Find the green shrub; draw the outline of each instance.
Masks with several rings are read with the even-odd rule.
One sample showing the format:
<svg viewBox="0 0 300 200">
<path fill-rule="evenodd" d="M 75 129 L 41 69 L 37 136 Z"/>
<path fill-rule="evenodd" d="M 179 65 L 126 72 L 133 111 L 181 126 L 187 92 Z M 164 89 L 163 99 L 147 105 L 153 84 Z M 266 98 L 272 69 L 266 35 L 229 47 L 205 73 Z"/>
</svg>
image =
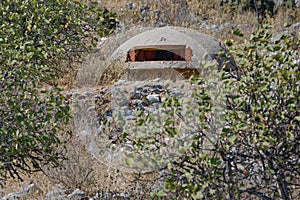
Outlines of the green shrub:
<svg viewBox="0 0 300 200">
<path fill-rule="evenodd" d="M 137 120 L 138 139 L 129 133 L 125 134 L 125 141 L 130 142 L 137 150 L 150 151 L 159 159 L 165 155 L 158 156 L 164 144 L 161 138 L 168 137 L 176 141 L 183 135 L 189 135 L 189 140 L 185 140 L 178 146 L 178 152 L 167 159 L 147 160 L 148 163 L 163 163 L 162 165 L 156 164 L 160 169 L 165 185 L 157 191 L 153 191 L 152 197 L 172 199 L 243 199 L 247 198 L 270 199 L 299 199 L 300 151 L 300 114 L 300 92 L 299 53 L 298 48 L 299 42 L 299 33 L 283 34 L 276 36 L 271 35 L 267 25 L 251 35 L 250 39 L 241 44 L 237 44 L 233 41 L 226 42 L 239 67 L 240 79 L 236 79 L 226 70 L 218 71 L 210 65 L 207 72 L 207 67 L 203 68 L 202 75 L 193 78 L 191 82 L 198 85 L 189 103 L 181 103 L 180 99 L 172 99 L 170 103 L 165 103 L 162 109 L 166 110 L 161 118 L 162 122 L 159 129 L 152 128 L 157 122 L 148 114 L 143 114 Z M 186 124 L 191 125 L 191 129 L 180 129 L 176 124 L 178 114 L 182 114 L 181 118 Z M 131 153 L 129 158 L 143 158 L 143 154 L 139 153 Z M 150 125 L 151 129 L 139 129 L 140 126 Z M 234 31 L 237 35 L 241 35 L 239 31 Z M 151 130 L 159 130 L 152 134 Z M 183 113 L 184 107 L 188 110 Z M 148 130 L 144 134 L 140 132 Z M 189 106 L 193 104 L 198 107 Z M 219 100 L 223 100 L 224 104 Z"/>
<path fill-rule="evenodd" d="M 55 148 L 61 144 L 58 134 L 70 120 L 69 107 L 65 97 L 62 92 L 57 86 L 57 78 L 61 77 L 71 69 L 72 63 L 78 60 L 97 40 L 97 34 L 101 36 L 109 33 L 114 26 L 114 15 L 104 9 L 99 9 L 95 3 L 85 3 L 80 1 L 58 0 L 35 0 L 31 1 L 6 0 L 1 1 L 0 10 L 1 14 L 0 19 L 0 106 L 0 180 L 5 180 L 8 176 L 21 178 L 20 172 L 32 172 L 41 170 L 44 164 L 58 164 L 61 154 Z"/>
</svg>

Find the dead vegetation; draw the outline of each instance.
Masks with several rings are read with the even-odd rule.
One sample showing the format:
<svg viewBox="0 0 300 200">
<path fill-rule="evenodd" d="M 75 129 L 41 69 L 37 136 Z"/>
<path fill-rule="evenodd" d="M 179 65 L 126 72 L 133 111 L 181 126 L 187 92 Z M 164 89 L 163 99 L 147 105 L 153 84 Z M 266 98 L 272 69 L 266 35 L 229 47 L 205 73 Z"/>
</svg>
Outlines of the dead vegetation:
<svg viewBox="0 0 300 200">
<path fill-rule="evenodd" d="M 246 34 L 251 32 L 258 27 L 257 13 L 252 10 L 248 10 L 240 6 L 234 9 L 232 4 L 221 4 L 221 0 L 168 0 L 162 1 L 156 0 L 152 1 L 146 0 L 118 1 L 114 0 L 109 2 L 103 1 L 99 1 L 101 5 L 110 9 L 116 12 L 119 20 L 122 24 L 124 29 L 129 29 L 135 26 L 141 26 L 146 27 L 150 26 L 155 27 L 169 25 L 193 28 L 212 35 L 221 40 L 231 37 L 231 28 L 240 28 Z M 267 12 L 265 16 L 265 20 L 274 25 L 274 29 L 282 29 L 286 22 L 291 23 L 300 22 L 300 15 L 299 8 L 287 7 L 276 9 L 276 14 L 272 15 Z M 214 27 L 216 26 L 224 26 L 220 29 L 210 29 L 207 27 Z"/>
<path fill-rule="evenodd" d="M 99 61 L 95 62 L 95 57 L 89 56 L 85 63 L 93 62 L 93 71 L 87 68 L 82 67 L 81 77 L 76 77 L 78 82 L 77 86 L 89 82 L 95 86 L 110 85 L 117 80 L 123 75 L 124 71 L 120 63 L 115 63 L 106 68 L 106 63 L 101 61 L 115 48 L 133 34 L 123 35 L 121 34 L 124 30 L 133 29 L 139 26 L 146 27 L 156 27 L 170 25 L 194 28 L 217 38 L 222 41 L 233 37 L 231 34 L 232 28 L 241 28 L 246 35 L 257 28 L 257 20 L 254 12 L 235 12 L 229 7 L 221 7 L 218 0 L 167 0 L 163 1 L 159 0 L 134 0 L 130 2 L 134 5 L 128 5 L 129 1 L 123 0 L 112 0 L 110 1 L 100 1 L 101 6 L 108 8 L 117 13 L 121 28 L 117 34 L 120 34 L 119 38 L 108 45 L 109 49 L 101 49 L 100 46 L 96 53 L 103 57 Z M 102 164 L 92 157 L 84 143 L 73 138 L 67 143 L 67 158 L 61 168 L 51 169 L 46 169 L 46 175 L 42 173 L 37 173 L 26 177 L 24 183 L 17 183 L 16 180 L 9 180 L 5 188 L 3 188 L 4 194 L 11 192 L 16 191 L 32 182 L 37 184 L 40 188 L 39 193 L 35 195 L 32 199 L 43 199 L 47 192 L 58 186 L 69 189 L 74 189 L 78 188 L 85 192 L 90 197 L 98 193 L 110 191 L 133 191 L 136 196 L 134 199 L 145 199 L 149 198 L 151 187 L 147 187 L 155 180 L 155 175 L 150 175 L 147 177 L 143 177 L 136 175 L 126 175 L 122 174 L 116 169 L 112 169 Z M 279 10 L 276 16 L 267 16 L 265 20 L 273 24 L 275 32 L 281 32 L 284 24 L 288 22 L 292 23 L 300 21 L 300 12 L 296 9 L 290 9 L 286 10 Z M 70 88 L 74 87 L 76 81 L 74 76 L 78 75 L 78 70 L 79 66 L 76 65 L 77 69 L 61 81 L 61 85 Z M 101 98 L 97 104 L 103 107 L 103 110 L 107 109 L 110 96 L 106 96 Z M 220 29 L 212 29 L 216 26 L 220 26 Z M 141 31 L 140 29 L 133 33 Z"/>
</svg>

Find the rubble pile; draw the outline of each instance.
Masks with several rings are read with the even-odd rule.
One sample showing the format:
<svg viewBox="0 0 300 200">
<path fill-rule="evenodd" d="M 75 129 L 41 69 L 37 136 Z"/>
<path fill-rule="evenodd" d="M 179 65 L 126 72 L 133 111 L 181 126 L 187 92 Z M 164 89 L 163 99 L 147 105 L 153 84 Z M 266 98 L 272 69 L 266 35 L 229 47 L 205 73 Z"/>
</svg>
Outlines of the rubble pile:
<svg viewBox="0 0 300 200">
<path fill-rule="evenodd" d="M 129 109 L 135 109 L 145 111 L 145 110 L 149 110 L 149 108 L 154 106 L 154 104 L 161 103 L 163 98 L 164 100 L 166 97 L 167 93 L 171 93 L 171 91 L 163 87 L 162 85 L 158 84 L 152 84 L 154 85 L 149 84 L 144 86 L 135 87 L 134 91 L 130 95 L 129 105 Z"/>
<path fill-rule="evenodd" d="M 157 83 L 146 83 L 148 84 L 143 84 L 133 87 L 133 91 L 129 92 L 128 90 L 121 89 L 117 87 L 111 88 L 111 91 L 106 90 L 102 92 L 99 96 L 95 97 L 96 99 L 96 103 L 98 114 L 98 120 L 100 124 L 113 116 L 113 113 L 119 112 L 121 109 L 126 119 L 134 119 L 136 109 L 137 110 L 147 112 L 153 112 L 157 109 L 159 105 L 166 101 L 166 99 L 170 98 L 174 96 L 178 98 L 182 97 L 185 94 L 182 92 L 174 91 L 161 84 Z M 122 98 L 116 98 L 114 104 L 116 105 L 112 105 L 112 96 L 122 96 Z M 116 107 L 120 107 L 117 110 Z"/>
</svg>

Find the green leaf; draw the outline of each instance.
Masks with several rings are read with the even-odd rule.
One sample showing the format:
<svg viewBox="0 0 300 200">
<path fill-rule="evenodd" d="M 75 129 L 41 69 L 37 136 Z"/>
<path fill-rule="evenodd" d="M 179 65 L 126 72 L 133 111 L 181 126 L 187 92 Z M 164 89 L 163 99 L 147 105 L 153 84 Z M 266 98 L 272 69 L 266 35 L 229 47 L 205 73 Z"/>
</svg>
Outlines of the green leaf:
<svg viewBox="0 0 300 200">
<path fill-rule="evenodd" d="M 216 191 L 217 190 L 211 189 L 210 188 L 209 193 L 212 195 L 214 195 Z"/>
<path fill-rule="evenodd" d="M 137 126 L 143 126 L 145 124 L 145 120 L 143 119 L 139 119 L 136 123 Z"/>
<path fill-rule="evenodd" d="M 220 158 L 216 157 L 212 158 L 211 159 L 211 164 L 215 166 L 217 166 L 221 164 L 222 162 Z"/>
<path fill-rule="evenodd" d="M 293 24 L 290 24 L 292 23 L 286 22 L 284 23 L 284 27 L 288 28 L 289 27 Z"/>
<path fill-rule="evenodd" d="M 234 143 L 237 138 L 237 135 L 232 135 L 228 137 L 228 141 L 231 143 Z"/>
<path fill-rule="evenodd" d="M 294 119 L 298 121 L 300 121 L 300 116 L 296 116 Z"/>
<path fill-rule="evenodd" d="M 232 33 L 237 36 L 242 37 L 244 36 L 240 29 L 233 29 Z"/>
<path fill-rule="evenodd" d="M 231 129 L 229 128 L 224 128 L 223 127 L 222 132 L 226 134 L 229 133 L 230 133 Z"/>
<path fill-rule="evenodd" d="M 276 173 L 274 170 L 269 168 L 268 170 L 267 170 L 270 174 L 275 175 Z"/>
<path fill-rule="evenodd" d="M 202 192 L 203 191 L 198 191 L 194 196 L 193 194 L 194 199 L 202 199 L 204 196 Z"/>
<path fill-rule="evenodd" d="M 172 137 L 175 137 L 173 136 L 177 135 L 177 129 L 173 127 L 165 127 L 165 130 L 168 134 L 169 135 Z"/>
<path fill-rule="evenodd" d="M 156 193 L 157 197 L 163 197 L 167 196 L 167 194 L 166 190 L 162 189 L 163 190 L 160 190 Z"/>
</svg>

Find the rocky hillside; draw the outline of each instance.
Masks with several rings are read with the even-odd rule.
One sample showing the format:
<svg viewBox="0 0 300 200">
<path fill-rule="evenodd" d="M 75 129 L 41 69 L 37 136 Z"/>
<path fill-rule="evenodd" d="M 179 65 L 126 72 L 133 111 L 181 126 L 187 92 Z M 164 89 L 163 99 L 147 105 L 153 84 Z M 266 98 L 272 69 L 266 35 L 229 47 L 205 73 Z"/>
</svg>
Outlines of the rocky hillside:
<svg viewBox="0 0 300 200">
<path fill-rule="evenodd" d="M 101 38 L 94 50 L 88 55 L 76 73 L 72 87 L 67 87 L 65 92 L 72 104 L 73 122 L 69 128 L 75 134 L 67 140 L 65 152 L 68 159 L 63 162 L 61 168 L 45 168 L 43 173 L 38 173 L 26 176 L 23 182 L 17 182 L 11 179 L 4 188 L 0 190 L 0 196 L 3 200 L 26 199 L 96 199 L 150 199 L 150 193 L 161 186 L 162 182 L 157 177 L 164 177 L 164 171 L 157 171 L 153 168 L 145 173 L 141 173 L 125 167 L 126 161 L 122 152 L 131 149 L 130 145 L 119 146 L 120 134 L 135 118 L 137 114 L 132 111 L 136 109 L 141 111 L 154 112 L 156 106 L 164 103 L 171 96 L 184 96 L 184 90 L 190 90 L 191 85 L 182 88 L 183 83 L 172 84 L 163 82 L 158 79 L 147 81 L 126 81 L 121 78 L 124 73 L 121 63 L 108 64 L 107 59 L 118 46 L 133 36 L 147 30 L 151 27 L 158 27 L 170 25 L 192 28 L 215 37 L 221 41 L 236 37 L 231 35 L 232 29 L 239 28 L 245 33 L 245 37 L 258 27 L 262 21 L 267 20 L 274 26 L 273 33 L 280 33 L 284 31 L 300 31 L 300 9 L 298 0 L 290 1 L 273 1 L 271 8 L 267 7 L 265 12 L 260 12 L 258 18 L 254 6 L 246 4 L 240 6 L 235 1 L 203 0 L 167 0 L 163 1 L 157 0 L 150 1 L 146 0 L 124 1 L 113 0 L 107 1 L 98 0 L 100 5 L 116 12 L 118 16 L 118 25 L 115 32 L 109 37 Z M 116 122 L 111 116 L 121 113 L 126 116 L 126 120 Z M 288 29 L 282 25 L 290 22 L 292 26 Z"/>
</svg>

